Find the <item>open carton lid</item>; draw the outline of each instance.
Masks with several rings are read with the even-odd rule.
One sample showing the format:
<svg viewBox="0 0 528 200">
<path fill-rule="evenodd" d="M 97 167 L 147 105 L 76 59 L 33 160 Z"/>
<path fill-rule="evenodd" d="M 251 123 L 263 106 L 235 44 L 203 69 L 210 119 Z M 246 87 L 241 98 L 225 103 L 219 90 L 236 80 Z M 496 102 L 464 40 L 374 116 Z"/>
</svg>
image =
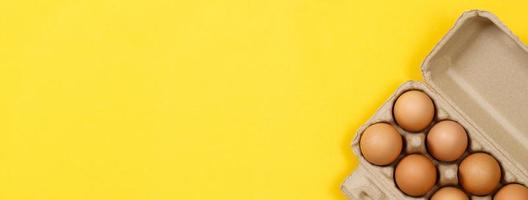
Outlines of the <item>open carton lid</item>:
<svg viewBox="0 0 528 200">
<path fill-rule="evenodd" d="M 501 23 L 498 18 L 489 12 L 475 10 L 464 13 L 458 20 L 455 25 L 448 33 L 435 47 L 422 63 L 422 71 L 425 81 L 460 113 L 469 123 L 503 149 L 516 164 L 528 169 L 528 48 Z"/>
</svg>

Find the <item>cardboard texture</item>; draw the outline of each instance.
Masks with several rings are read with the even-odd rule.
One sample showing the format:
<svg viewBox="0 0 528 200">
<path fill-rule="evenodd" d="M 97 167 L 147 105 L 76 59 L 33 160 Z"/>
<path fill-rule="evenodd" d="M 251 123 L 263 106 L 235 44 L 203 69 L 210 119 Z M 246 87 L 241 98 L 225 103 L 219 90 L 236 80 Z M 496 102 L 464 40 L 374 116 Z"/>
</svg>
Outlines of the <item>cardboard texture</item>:
<svg viewBox="0 0 528 200">
<path fill-rule="evenodd" d="M 525 102 L 528 98 L 528 48 L 492 14 L 485 11 L 474 10 L 466 12 L 459 18 L 454 26 L 435 47 L 422 64 L 422 71 L 425 82 L 411 81 L 404 83 L 378 110 L 364 125 L 359 128 L 352 143 L 353 152 L 360 157 L 360 166 L 342 185 L 342 190 L 349 199 L 427 199 L 439 188 L 446 185 L 455 185 L 459 182 L 457 176 L 458 164 L 470 152 L 488 152 L 500 161 L 503 173 L 501 184 L 513 182 L 528 184 L 528 122 L 528 106 Z M 405 154 L 421 153 L 432 158 L 426 151 L 424 138 L 430 127 L 419 133 L 409 133 L 397 126 L 392 115 L 392 106 L 399 95 L 408 90 L 421 90 L 428 94 L 434 101 L 436 108 L 435 122 L 444 119 L 450 119 L 458 122 L 464 126 L 470 139 L 470 145 L 464 156 L 452 163 L 439 163 L 433 159 L 439 171 L 439 177 L 436 187 L 424 197 L 416 198 L 407 196 L 398 189 L 393 179 L 393 174 L 397 161 L 391 166 L 381 167 L 373 165 L 360 156 L 359 142 L 362 132 L 370 125 L 379 122 L 387 122 L 393 124 L 404 137 L 406 142 L 406 148 L 399 159 Z M 491 199 L 493 194 L 482 197 L 472 196 L 471 199 Z"/>
</svg>

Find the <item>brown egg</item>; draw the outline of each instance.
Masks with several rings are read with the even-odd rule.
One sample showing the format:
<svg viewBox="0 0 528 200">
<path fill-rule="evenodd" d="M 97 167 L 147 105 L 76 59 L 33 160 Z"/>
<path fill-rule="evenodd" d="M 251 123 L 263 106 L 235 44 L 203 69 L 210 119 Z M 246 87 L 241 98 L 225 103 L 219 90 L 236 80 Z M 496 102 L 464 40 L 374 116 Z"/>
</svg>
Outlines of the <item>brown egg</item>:
<svg viewBox="0 0 528 200">
<path fill-rule="evenodd" d="M 496 200 L 528 200 L 528 188 L 522 185 L 518 184 L 508 184 L 500 189 L 494 197 L 493 199 Z"/>
<path fill-rule="evenodd" d="M 436 168 L 432 161 L 424 155 L 418 154 L 412 154 L 405 157 L 400 161 L 396 167 L 395 174 L 394 174 L 396 183 L 399 189 L 404 193 L 410 196 L 417 197 L 424 195 L 432 189 L 436 182 L 437 178 L 437 173 Z"/>
<path fill-rule="evenodd" d="M 461 163 L 459 167 L 459 181 L 465 191 L 478 196 L 487 195 L 494 191 L 494 190 L 498 185 L 500 181 L 501 177 L 501 170 L 500 166 L 498 162 L 495 158 L 488 154 L 484 153 L 474 153 L 465 158 Z"/>
<path fill-rule="evenodd" d="M 449 120 L 445 120 L 438 123 L 433 126 L 430 130 L 427 136 L 427 148 L 429 152 L 432 156 L 441 161 L 453 161 L 458 159 L 465 151 L 468 145 L 468 138 L 467 134 L 465 130 L 459 123 Z"/>
<path fill-rule="evenodd" d="M 368 127 L 363 133 L 360 140 L 360 149 L 363 156 L 366 160 L 373 164 L 378 165 L 387 165 L 395 161 L 399 156 L 403 146 L 402 136 L 399 133 L 393 126 L 387 123 L 377 123 Z"/>
<path fill-rule="evenodd" d="M 397 99 L 393 109 L 393 112 L 395 119 L 399 126 L 408 131 L 413 132 L 418 132 L 424 130 L 432 122 L 435 112 L 435 107 L 433 102 L 428 95 L 421 91 L 416 90 L 412 90 L 404 93 Z"/>
<path fill-rule="evenodd" d="M 455 187 L 445 187 L 443 188 L 442 188 L 436 192 L 435 192 L 431 198 L 431 200 L 469 200 L 469 199 L 468 195 L 461 190 Z"/>
</svg>

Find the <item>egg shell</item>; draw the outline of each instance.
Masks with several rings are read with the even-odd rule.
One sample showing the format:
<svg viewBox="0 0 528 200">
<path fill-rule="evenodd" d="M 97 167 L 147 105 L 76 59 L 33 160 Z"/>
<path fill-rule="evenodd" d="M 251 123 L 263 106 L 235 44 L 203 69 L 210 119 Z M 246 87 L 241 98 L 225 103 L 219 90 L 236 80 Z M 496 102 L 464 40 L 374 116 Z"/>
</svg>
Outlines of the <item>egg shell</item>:
<svg viewBox="0 0 528 200">
<path fill-rule="evenodd" d="M 404 93 L 398 97 L 393 108 L 393 112 L 395 120 L 399 126 L 408 131 L 413 132 L 418 132 L 423 130 L 429 126 L 433 120 L 435 112 L 435 107 L 433 102 L 429 96 L 425 93 L 421 91 L 417 90 L 411 90 Z"/>
<path fill-rule="evenodd" d="M 441 161 L 448 161 L 446 162 L 454 161 L 461 157 L 467 149 L 468 145 L 468 137 L 464 127 L 457 122 L 450 120 L 444 120 L 435 124 L 429 131 L 427 135 L 427 147 L 428 151 L 432 156 Z"/>
<path fill-rule="evenodd" d="M 362 135 L 360 142 L 361 153 L 365 158 L 367 160 L 373 164 L 378 165 L 387 165 L 393 162 L 397 159 L 401 152 L 403 147 L 403 142 L 402 137 L 395 128 L 391 125 L 387 123 L 377 123 L 368 127 Z"/>
<path fill-rule="evenodd" d="M 528 200 L 528 188 L 522 185 L 518 184 L 509 184 L 504 186 L 496 193 L 496 194 L 493 199 L 496 200 Z"/>
<path fill-rule="evenodd" d="M 396 184 L 401 191 L 410 196 L 423 196 L 431 191 L 437 180 L 437 172 L 436 168 L 434 164 L 430 159 L 423 155 L 419 154 L 412 154 L 405 157 L 397 164 L 395 172 L 394 177 Z"/>
<path fill-rule="evenodd" d="M 487 195 L 491 193 L 496 189 L 500 182 L 501 178 L 501 169 L 499 164 L 497 160 L 492 156 L 486 153 L 474 153 L 468 156 L 460 163 L 459 168 L 459 177 L 460 183 L 466 192 L 479 196 Z"/>
<path fill-rule="evenodd" d="M 460 189 L 455 187 L 445 187 L 443 188 L 442 188 L 436 192 L 435 192 L 431 198 L 431 200 L 469 200 L 469 196 Z"/>
</svg>

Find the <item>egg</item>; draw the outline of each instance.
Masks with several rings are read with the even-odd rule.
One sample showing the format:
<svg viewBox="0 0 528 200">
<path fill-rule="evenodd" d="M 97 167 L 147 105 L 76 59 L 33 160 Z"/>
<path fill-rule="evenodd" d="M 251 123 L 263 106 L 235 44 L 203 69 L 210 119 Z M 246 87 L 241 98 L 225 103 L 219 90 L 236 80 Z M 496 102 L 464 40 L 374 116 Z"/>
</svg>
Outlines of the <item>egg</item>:
<svg viewBox="0 0 528 200">
<path fill-rule="evenodd" d="M 522 185 L 518 184 L 508 184 L 500 189 L 496 194 L 493 199 L 496 200 L 528 200 L 528 188 Z"/>
<path fill-rule="evenodd" d="M 423 196 L 431 190 L 435 184 L 437 179 L 437 171 L 435 166 L 431 160 L 425 156 L 420 154 L 412 154 L 405 157 L 400 161 L 396 167 L 394 175 L 395 180 L 396 184 L 401 191 L 406 194 L 410 196 L 416 197 Z"/>
<path fill-rule="evenodd" d="M 469 199 L 468 195 L 461 190 L 455 187 L 445 187 L 443 188 L 442 188 L 436 192 L 435 192 L 431 198 L 431 200 L 469 200 Z"/>
<path fill-rule="evenodd" d="M 407 131 L 412 132 L 418 132 L 423 130 L 428 127 L 431 123 L 433 119 L 435 112 L 435 107 L 433 102 L 429 96 L 421 91 L 415 90 L 411 90 L 406 92 L 399 96 L 394 105 L 393 109 L 393 113 L 395 120 L 400 127 Z"/>
<path fill-rule="evenodd" d="M 427 137 L 427 148 L 429 153 L 435 158 L 441 161 L 452 161 L 456 160 L 463 155 L 468 145 L 468 137 L 466 132 L 464 128 L 458 123 L 454 121 L 449 120 L 445 120 L 438 123 L 433 126 L 429 131 Z"/>
<path fill-rule="evenodd" d="M 500 181 L 501 177 L 501 169 L 499 164 L 497 160 L 492 156 L 488 154 L 484 153 L 474 153 L 465 158 L 459 165 L 459 181 L 462 186 L 464 190 L 472 194 L 480 196 L 487 195 L 494 191 L 498 185 Z"/>
<path fill-rule="evenodd" d="M 403 146 L 403 142 L 402 137 L 398 131 L 390 124 L 386 123 L 377 123 L 370 126 L 365 130 L 361 136 L 360 141 L 360 149 L 363 156 L 366 160 L 373 164 L 378 165 L 386 165 L 390 164 L 396 160 L 400 154 L 402 150 Z"/>
</svg>

